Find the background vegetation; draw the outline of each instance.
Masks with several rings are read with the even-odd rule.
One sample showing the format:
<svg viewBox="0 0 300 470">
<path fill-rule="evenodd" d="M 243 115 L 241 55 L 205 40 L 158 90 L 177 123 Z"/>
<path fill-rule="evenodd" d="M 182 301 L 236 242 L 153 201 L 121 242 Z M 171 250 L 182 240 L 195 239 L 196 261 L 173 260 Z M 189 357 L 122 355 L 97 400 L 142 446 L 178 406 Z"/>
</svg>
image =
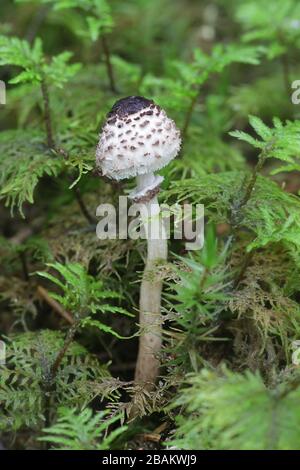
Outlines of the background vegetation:
<svg viewBox="0 0 300 470">
<path fill-rule="evenodd" d="M 34 0 L 1 0 L 0 77 L 7 85 L 7 105 L 1 105 L 0 164 L 1 231 L 0 320 L 1 337 L 7 347 L 6 363 L 0 366 L 0 417 L 1 445 L 14 449 L 64 448 L 68 449 L 159 448 L 200 449 L 300 449 L 300 383 L 298 351 L 300 336 L 300 157 L 300 107 L 291 103 L 292 81 L 300 78 L 300 3 L 296 0 L 218 0 L 212 1 L 188 0 Z M 182 130 L 184 143 L 180 156 L 161 172 L 165 177 L 159 201 L 205 203 L 206 243 L 201 252 L 186 253 L 182 241 L 171 241 L 169 262 L 156 274 L 164 277 L 163 312 L 165 317 L 161 375 L 155 391 L 149 392 L 132 384 L 137 348 L 139 287 L 146 247 L 143 241 L 120 240 L 100 241 L 95 236 L 95 209 L 102 202 L 115 202 L 133 183 L 116 184 L 100 178 L 95 170 L 94 156 L 100 127 L 114 101 L 127 95 L 143 95 L 162 105 Z M 140 416 L 133 421 L 127 419 L 133 403 Z"/>
</svg>

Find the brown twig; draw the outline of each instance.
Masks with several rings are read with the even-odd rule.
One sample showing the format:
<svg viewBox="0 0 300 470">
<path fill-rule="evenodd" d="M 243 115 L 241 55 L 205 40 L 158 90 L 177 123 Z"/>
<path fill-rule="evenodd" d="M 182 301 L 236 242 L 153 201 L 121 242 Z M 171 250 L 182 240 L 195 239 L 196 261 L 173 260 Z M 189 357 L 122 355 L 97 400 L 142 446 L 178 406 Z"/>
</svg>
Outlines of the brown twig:
<svg viewBox="0 0 300 470">
<path fill-rule="evenodd" d="M 246 188 L 245 195 L 240 204 L 239 205 L 239 209 L 240 209 L 245 206 L 248 202 L 251 196 L 259 174 L 265 162 L 266 158 L 265 152 L 263 151 L 259 156 L 258 161 L 253 171 L 252 175 Z"/>
<path fill-rule="evenodd" d="M 76 185 L 73 189 L 74 189 L 74 193 L 77 201 L 82 213 L 87 220 L 90 224 L 95 224 L 97 221 L 97 219 L 92 216 L 89 211 L 82 197 L 80 190 Z"/>
<path fill-rule="evenodd" d="M 69 329 L 63 346 L 59 352 L 56 358 L 56 359 L 51 367 L 51 374 L 53 378 L 55 377 L 60 364 L 68 348 L 72 342 L 73 340 L 78 327 L 78 322 L 74 322 L 72 326 Z"/>
<path fill-rule="evenodd" d="M 265 162 L 267 155 L 268 149 L 264 149 L 261 153 L 258 158 L 258 162 L 254 168 L 251 176 L 245 190 L 244 195 L 241 200 L 237 202 L 231 211 L 230 218 L 230 224 L 232 228 L 232 232 L 230 240 L 228 247 L 233 245 L 236 239 L 237 230 L 241 223 L 241 210 L 246 206 L 250 199 L 257 180 L 259 174 Z M 235 289 L 238 285 L 244 276 L 246 270 L 252 258 L 253 254 L 252 251 L 246 255 L 239 272 L 236 278 L 233 282 L 233 288 Z"/>
<path fill-rule="evenodd" d="M 46 289 L 41 286 L 38 286 L 37 289 L 38 293 L 53 309 L 55 311 L 66 320 L 69 324 L 73 325 L 75 322 L 71 314 L 62 308 L 62 307 L 55 299 L 51 298 L 49 294 Z"/>
<path fill-rule="evenodd" d="M 193 113 L 198 99 L 200 94 L 200 90 L 199 90 L 192 99 L 186 113 L 185 119 L 182 130 L 182 135 L 183 139 L 186 137 Z"/>
<path fill-rule="evenodd" d="M 54 149 L 55 148 L 55 144 L 53 136 L 52 121 L 51 113 L 50 102 L 48 87 L 45 77 L 43 75 L 41 83 L 41 88 L 43 100 L 44 108 L 44 118 L 46 130 L 47 138 L 47 144 L 50 149 Z"/>
<path fill-rule="evenodd" d="M 291 84 L 292 84 L 290 76 L 290 66 L 288 58 L 286 54 L 283 54 L 281 57 L 282 70 L 283 74 L 283 80 L 285 89 L 287 93 L 287 96 L 290 97 L 291 91 Z"/>
<path fill-rule="evenodd" d="M 244 259 L 240 270 L 234 282 L 233 289 L 236 289 L 244 277 L 244 275 L 253 257 L 254 253 L 254 251 L 252 251 L 247 253 Z"/>
<path fill-rule="evenodd" d="M 37 218 L 31 222 L 31 225 L 27 225 L 22 227 L 16 234 L 9 238 L 9 242 L 14 245 L 19 245 L 23 243 L 25 241 L 31 236 L 38 232 L 42 226 L 44 221 L 43 217 L 39 217 Z"/>
<path fill-rule="evenodd" d="M 241 210 L 246 206 L 250 199 L 257 180 L 259 174 L 264 164 L 267 157 L 268 149 L 264 149 L 261 153 L 258 158 L 258 162 L 254 168 L 245 190 L 244 195 L 241 200 L 236 202 L 232 208 L 229 222 L 234 232 L 237 226 L 238 227 L 240 223 L 241 214 Z M 242 190 L 243 192 L 243 187 Z"/>
<path fill-rule="evenodd" d="M 28 269 L 27 262 L 27 258 L 26 253 L 25 251 L 21 251 L 19 254 L 20 261 L 22 266 L 23 276 L 25 281 L 29 282 L 30 279 Z"/>
<path fill-rule="evenodd" d="M 40 28 L 47 16 L 51 9 L 51 6 L 47 5 L 42 5 L 33 17 L 31 22 L 30 23 L 26 34 L 25 35 L 26 38 L 30 44 L 32 43 L 37 35 Z"/>
<path fill-rule="evenodd" d="M 74 186 L 73 188 L 75 196 L 81 211 L 84 216 L 90 224 L 95 224 L 98 220 L 92 216 L 89 211 L 84 201 L 79 188 L 77 187 L 79 186 Z M 55 149 L 58 154 L 63 156 L 63 158 L 67 159 L 69 158 L 69 154 L 65 149 L 61 148 L 57 148 Z M 69 176 L 69 179 L 73 182 L 72 178 L 73 177 Z"/>
<path fill-rule="evenodd" d="M 17 245 L 21 244 L 25 241 L 34 233 L 32 228 L 28 226 L 27 226 L 23 228 L 18 232 L 18 233 L 9 239 L 10 243 Z"/>
<path fill-rule="evenodd" d="M 110 88 L 113 93 L 117 93 L 114 77 L 113 66 L 112 68 L 109 46 L 108 44 L 106 35 L 102 34 L 101 37 L 101 41 L 104 54 L 105 58 L 106 67 L 110 85 Z"/>
<path fill-rule="evenodd" d="M 289 58 L 286 52 L 281 55 L 280 59 L 282 67 L 283 81 L 284 87 L 286 91 L 288 97 L 290 97 L 291 91 L 291 82 L 290 69 L 290 65 Z M 284 49 L 288 50 L 288 45 L 285 38 L 284 34 L 280 29 L 277 34 L 277 37 L 279 42 L 283 48 Z"/>
</svg>

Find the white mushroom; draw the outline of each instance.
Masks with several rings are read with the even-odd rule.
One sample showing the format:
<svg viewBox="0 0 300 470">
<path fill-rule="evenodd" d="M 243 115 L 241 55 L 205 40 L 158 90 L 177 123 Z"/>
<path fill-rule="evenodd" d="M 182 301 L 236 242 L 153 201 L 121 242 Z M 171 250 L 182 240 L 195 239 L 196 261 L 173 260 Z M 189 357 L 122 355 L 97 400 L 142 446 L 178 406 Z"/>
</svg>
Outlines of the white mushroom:
<svg viewBox="0 0 300 470">
<path fill-rule="evenodd" d="M 138 190 L 131 197 L 138 198 L 150 189 L 154 189 L 162 181 L 162 177 L 154 177 L 153 173 L 165 166 L 178 154 L 181 142 L 179 131 L 176 127 L 174 121 L 167 117 L 166 112 L 152 101 L 138 96 L 133 96 L 117 101 L 108 115 L 106 122 L 102 130 L 96 153 L 96 161 L 104 176 L 117 180 L 138 176 Z"/>
<path fill-rule="evenodd" d="M 160 184 L 164 179 L 160 176 L 154 175 L 154 172 L 166 166 L 179 153 L 181 142 L 180 133 L 175 124 L 158 105 L 151 100 L 137 96 L 132 96 L 117 101 L 108 115 L 101 133 L 96 153 L 96 163 L 102 174 L 112 179 L 118 180 L 133 177 L 137 177 L 137 187 L 129 196 L 133 201 L 141 204 L 141 213 L 148 213 L 148 221 L 144 223 L 147 239 L 147 259 L 141 287 L 140 300 L 140 316 L 139 320 L 141 331 L 138 356 L 135 375 L 135 382 L 144 383 L 147 389 L 151 389 L 157 377 L 159 369 L 159 354 L 161 349 L 162 335 L 161 300 L 162 283 L 160 278 L 153 279 L 153 274 L 159 261 L 167 259 L 167 242 L 164 228 L 157 199 Z"/>
</svg>

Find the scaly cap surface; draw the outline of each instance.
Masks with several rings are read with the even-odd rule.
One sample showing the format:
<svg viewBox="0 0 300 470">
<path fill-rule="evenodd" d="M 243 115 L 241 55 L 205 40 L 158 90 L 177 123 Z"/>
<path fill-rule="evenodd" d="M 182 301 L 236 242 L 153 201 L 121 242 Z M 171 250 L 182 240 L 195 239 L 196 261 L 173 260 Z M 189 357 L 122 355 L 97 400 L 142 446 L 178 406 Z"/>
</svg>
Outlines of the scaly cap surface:
<svg viewBox="0 0 300 470">
<path fill-rule="evenodd" d="M 168 164 L 179 153 L 181 142 L 180 133 L 172 119 L 168 118 L 164 110 L 157 105 L 151 100 L 137 96 L 132 96 L 120 100 L 115 103 L 108 115 L 102 130 L 96 152 L 96 162 L 103 175 L 118 180 L 157 171 Z"/>
</svg>

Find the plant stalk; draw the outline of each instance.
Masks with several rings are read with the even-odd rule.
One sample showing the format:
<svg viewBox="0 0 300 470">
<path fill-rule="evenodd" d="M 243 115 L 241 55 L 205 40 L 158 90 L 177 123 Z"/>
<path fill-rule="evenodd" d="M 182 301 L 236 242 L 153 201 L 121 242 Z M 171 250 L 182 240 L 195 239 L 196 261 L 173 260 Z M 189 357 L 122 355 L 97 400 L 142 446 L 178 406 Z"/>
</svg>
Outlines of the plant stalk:
<svg viewBox="0 0 300 470">
<path fill-rule="evenodd" d="M 248 202 L 251 197 L 253 189 L 254 189 L 258 176 L 265 162 L 266 158 L 265 152 L 263 151 L 259 156 L 258 161 L 252 173 L 252 175 L 246 188 L 245 194 L 239 206 L 239 209 L 243 208 Z"/>
<path fill-rule="evenodd" d="M 87 207 L 81 194 L 80 190 L 76 185 L 74 188 L 74 193 L 79 206 L 82 213 L 86 219 L 90 224 L 95 224 L 97 220 L 91 215 Z"/>
<path fill-rule="evenodd" d="M 182 135 L 183 139 L 186 137 L 190 124 L 193 113 L 198 99 L 200 94 L 200 88 L 199 90 L 192 99 L 186 113 L 185 118 L 185 119 L 182 130 Z"/>
<path fill-rule="evenodd" d="M 267 156 L 267 151 L 263 150 L 260 154 L 258 158 L 258 162 L 254 168 L 251 176 L 246 187 L 243 198 L 237 203 L 234 209 L 231 213 L 230 220 L 230 224 L 232 228 L 232 235 L 228 246 L 233 245 L 236 239 L 236 233 L 239 226 L 241 222 L 241 210 L 246 206 L 250 199 L 260 172 L 266 160 Z M 243 263 L 239 272 L 236 278 L 233 283 L 233 288 L 235 289 L 243 278 L 244 275 L 253 256 L 253 252 L 249 252 L 245 257 Z"/>
<path fill-rule="evenodd" d="M 288 97 L 290 97 L 291 93 L 291 89 L 292 83 L 290 76 L 290 67 L 289 60 L 286 54 L 283 54 L 281 58 L 282 67 L 283 79 L 284 86 Z"/>
<path fill-rule="evenodd" d="M 66 336 L 63 346 L 60 351 L 59 351 L 55 360 L 51 368 L 51 374 L 53 378 L 55 378 L 59 367 L 61 363 L 61 362 L 65 355 L 70 345 L 73 341 L 79 325 L 78 321 L 73 323 L 73 324 L 69 329 Z"/>
<path fill-rule="evenodd" d="M 114 77 L 113 68 L 112 66 L 110 52 L 107 40 L 107 38 L 104 34 L 102 35 L 101 36 L 101 40 L 104 54 L 105 58 L 106 67 L 109 80 L 110 88 L 113 93 L 117 93 Z"/>
<path fill-rule="evenodd" d="M 145 384 L 145 388 L 149 390 L 153 389 L 156 380 L 158 376 L 160 364 L 159 355 L 161 351 L 162 343 L 162 328 L 161 305 L 162 280 L 160 274 L 157 275 L 158 264 L 162 261 L 167 260 L 167 242 L 165 230 L 162 218 L 160 216 L 160 207 L 156 196 L 141 207 L 141 214 L 144 211 L 148 213 L 148 219 L 144 223 L 147 240 L 147 258 L 143 275 L 140 292 L 140 304 L 139 321 L 141 332 L 139 340 L 139 346 L 138 355 L 135 373 L 135 382 Z"/>
<path fill-rule="evenodd" d="M 47 138 L 47 144 L 50 149 L 54 149 L 55 148 L 55 144 L 53 136 L 52 119 L 51 114 L 50 101 L 48 87 L 46 80 L 43 76 L 41 83 L 41 89 L 43 98 L 44 110 L 44 117 L 46 130 Z"/>
</svg>

